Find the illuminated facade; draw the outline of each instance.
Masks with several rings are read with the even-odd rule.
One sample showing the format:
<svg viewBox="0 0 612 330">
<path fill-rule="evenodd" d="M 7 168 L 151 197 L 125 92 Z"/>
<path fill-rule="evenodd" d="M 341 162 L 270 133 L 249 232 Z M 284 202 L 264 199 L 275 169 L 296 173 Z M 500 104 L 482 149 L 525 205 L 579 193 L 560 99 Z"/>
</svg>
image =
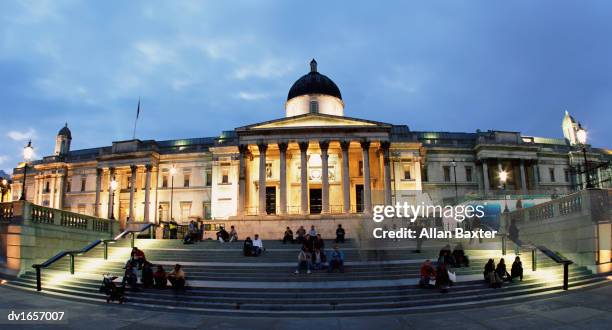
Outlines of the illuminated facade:
<svg viewBox="0 0 612 330">
<path fill-rule="evenodd" d="M 576 139 L 577 122 L 567 113 L 562 124 L 564 140 L 524 136 L 517 132 L 479 131 L 472 133 L 426 132 L 411 131 L 407 126 L 346 117 L 341 92 L 331 79 L 319 73 L 313 59 L 310 72 L 302 77 L 291 87 L 285 107 L 285 118 L 239 127 L 215 137 L 165 141 L 137 140 L 113 142 L 112 146 L 70 151 L 71 133 L 67 126 L 58 133 L 54 155 L 30 163 L 28 168 L 27 199 L 37 204 L 103 217 L 115 217 L 125 224 L 130 218 L 137 222 L 151 222 L 173 218 L 181 223 L 193 218 L 247 220 L 354 218 L 369 211 L 372 205 L 399 201 L 437 203 L 501 194 L 564 194 L 585 185 L 584 154 Z M 598 186 L 610 187 L 610 168 L 611 150 L 586 147 L 592 182 Z M 23 178 L 22 164 L 13 172 L 13 199 L 19 199 Z M 503 170 L 510 173 L 505 187 L 499 185 L 498 173 Z M 113 192 L 110 184 L 114 178 L 118 188 Z"/>
</svg>

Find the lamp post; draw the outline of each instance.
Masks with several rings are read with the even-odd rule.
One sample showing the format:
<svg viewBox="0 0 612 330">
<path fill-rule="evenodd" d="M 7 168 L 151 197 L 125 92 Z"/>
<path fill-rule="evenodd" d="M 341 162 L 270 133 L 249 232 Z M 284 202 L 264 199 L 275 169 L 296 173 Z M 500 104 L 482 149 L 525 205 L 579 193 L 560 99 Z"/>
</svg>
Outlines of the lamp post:
<svg viewBox="0 0 612 330">
<path fill-rule="evenodd" d="M 457 184 L 456 169 L 456 165 L 457 165 L 454 159 L 451 161 L 451 165 L 453 168 L 454 185 L 455 193 L 455 204 L 459 203 L 458 202 L 458 189 Z"/>
<path fill-rule="evenodd" d="M 581 127 L 581 124 L 578 125 L 578 130 L 576 134 L 577 139 L 580 144 L 581 144 L 583 153 L 584 161 L 585 172 L 586 182 L 586 188 L 593 188 L 593 186 L 590 179 L 589 167 L 587 158 L 586 153 L 587 133 L 585 129 Z"/>
<path fill-rule="evenodd" d="M 31 139 L 26 146 L 25 145 L 23 153 L 24 163 L 24 171 L 23 176 L 22 189 L 21 196 L 19 200 L 24 201 L 26 200 L 26 186 L 27 170 L 28 162 L 32 159 L 34 151 L 33 152 L 33 148 L 31 145 Z"/>
<path fill-rule="evenodd" d="M 175 175 L 177 171 L 175 167 L 173 165 L 170 170 L 171 180 L 171 192 L 170 211 L 170 220 L 172 221 L 174 220 L 173 215 L 173 197 L 174 179 L 174 175 Z"/>
<path fill-rule="evenodd" d="M 504 192 L 504 203 L 505 201 L 504 213 L 505 213 L 509 212 L 507 200 L 505 192 L 506 188 L 506 182 L 508 178 L 508 172 L 504 170 L 503 170 L 499 172 L 499 178 L 501 186 Z"/>
<path fill-rule="evenodd" d="M 5 195 L 8 190 L 8 186 L 9 184 L 7 179 L 5 178 L 3 178 L 0 182 L 0 202 L 4 202 L 4 197 Z"/>
<path fill-rule="evenodd" d="M 114 204 L 115 192 L 118 186 L 118 182 L 116 181 L 114 177 L 113 178 L 110 184 L 111 194 L 112 203 L 110 204 L 112 205 L 111 209 L 110 218 L 111 220 L 115 220 L 114 215 Z"/>
</svg>

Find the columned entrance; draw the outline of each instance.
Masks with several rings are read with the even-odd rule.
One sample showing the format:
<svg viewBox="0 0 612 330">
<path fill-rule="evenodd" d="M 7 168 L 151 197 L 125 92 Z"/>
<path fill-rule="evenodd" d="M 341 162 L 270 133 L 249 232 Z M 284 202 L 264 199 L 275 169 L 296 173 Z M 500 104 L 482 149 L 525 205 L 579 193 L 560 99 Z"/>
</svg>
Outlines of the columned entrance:
<svg viewBox="0 0 612 330">
<path fill-rule="evenodd" d="M 310 188 L 309 191 L 310 210 L 310 214 L 320 214 L 322 210 L 322 189 L 320 188 Z"/>
</svg>

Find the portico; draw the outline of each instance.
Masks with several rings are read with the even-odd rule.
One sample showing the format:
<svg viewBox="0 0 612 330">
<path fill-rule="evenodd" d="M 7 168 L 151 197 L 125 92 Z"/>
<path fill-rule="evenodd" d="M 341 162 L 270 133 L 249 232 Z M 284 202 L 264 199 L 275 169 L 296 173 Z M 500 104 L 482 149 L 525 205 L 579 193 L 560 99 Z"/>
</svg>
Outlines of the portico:
<svg viewBox="0 0 612 330">
<path fill-rule="evenodd" d="M 236 129 L 238 144 L 233 150 L 237 165 L 235 170 L 239 179 L 236 199 L 237 203 L 235 213 L 226 216 L 249 217 L 267 217 L 292 215 L 307 216 L 363 214 L 371 211 L 373 200 L 372 191 L 387 191 L 382 195 L 391 196 L 390 178 L 388 157 L 390 125 L 384 123 L 324 114 L 305 114 L 242 127 Z M 213 209 L 213 216 L 219 214 L 217 210 Z M 218 165 L 230 167 L 231 162 L 224 165 Z M 227 169 L 219 169 L 218 174 Z"/>
</svg>

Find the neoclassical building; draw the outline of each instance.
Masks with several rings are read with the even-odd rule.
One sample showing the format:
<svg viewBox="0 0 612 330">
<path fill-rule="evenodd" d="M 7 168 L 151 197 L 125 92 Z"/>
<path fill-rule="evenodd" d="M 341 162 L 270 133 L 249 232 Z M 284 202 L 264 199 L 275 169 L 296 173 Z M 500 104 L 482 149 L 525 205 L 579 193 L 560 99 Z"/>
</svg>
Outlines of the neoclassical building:
<svg viewBox="0 0 612 330">
<path fill-rule="evenodd" d="M 411 131 L 407 126 L 345 116 L 345 105 L 339 89 L 332 80 L 318 71 L 317 62 L 312 60 L 309 72 L 297 80 L 289 90 L 284 117 L 224 131 L 219 136 L 165 141 L 145 140 L 116 141 L 110 146 L 81 150 L 70 150 L 72 135 L 67 125 L 58 132 L 54 154 L 32 162 L 27 169 L 27 199 L 37 204 L 92 215 L 119 219 L 123 226 L 130 219 L 137 222 L 155 222 L 172 218 L 182 223 L 192 219 L 232 220 L 354 218 L 368 212 L 374 204 L 403 202 L 450 203 L 499 195 L 521 195 L 564 194 L 586 186 L 585 155 L 590 180 L 595 186 L 610 187 L 612 150 L 591 147 L 579 145 L 576 135 L 580 124 L 566 112 L 562 122 L 563 139 L 525 136 L 520 133 L 490 130 L 467 133 Z M 12 193 L 15 200 L 19 198 L 23 179 L 23 163 L 14 169 Z M 499 171 L 509 172 L 506 185 L 499 183 Z"/>
</svg>

